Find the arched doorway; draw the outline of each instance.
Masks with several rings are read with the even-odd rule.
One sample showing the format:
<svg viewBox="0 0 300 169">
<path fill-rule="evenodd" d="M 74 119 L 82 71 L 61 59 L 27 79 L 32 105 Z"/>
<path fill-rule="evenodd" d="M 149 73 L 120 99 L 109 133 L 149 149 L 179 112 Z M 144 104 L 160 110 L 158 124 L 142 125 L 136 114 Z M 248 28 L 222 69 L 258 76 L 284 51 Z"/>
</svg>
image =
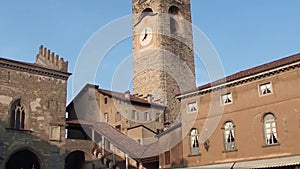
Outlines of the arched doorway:
<svg viewBox="0 0 300 169">
<path fill-rule="evenodd" d="M 65 160 L 65 169 L 82 169 L 83 165 L 85 161 L 85 156 L 84 152 L 80 151 L 76 151 L 69 153 Z"/>
<path fill-rule="evenodd" d="M 22 150 L 13 154 L 7 162 L 6 165 L 6 169 L 40 169 L 40 166 L 38 158 L 34 153 L 28 150 Z"/>
</svg>

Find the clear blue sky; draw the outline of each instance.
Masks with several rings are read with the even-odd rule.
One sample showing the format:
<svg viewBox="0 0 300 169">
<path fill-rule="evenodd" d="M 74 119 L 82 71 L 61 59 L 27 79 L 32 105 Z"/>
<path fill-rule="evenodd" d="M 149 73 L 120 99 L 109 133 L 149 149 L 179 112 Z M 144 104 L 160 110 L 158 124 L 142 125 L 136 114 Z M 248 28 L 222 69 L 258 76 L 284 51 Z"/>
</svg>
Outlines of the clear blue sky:
<svg viewBox="0 0 300 169">
<path fill-rule="evenodd" d="M 216 49 L 221 59 L 226 75 L 230 74 L 255 66 L 287 56 L 293 54 L 300 53 L 300 0 L 242 0 L 219 1 L 215 0 L 191 0 L 192 6 L 192 14 L 193 24 L 203 31 L 203 32 L 210 40 Z M 2 1 L 0 7 L 0 57 L 8 58 L 31 63 L 35 61 L 35 57 L 38 51 L 38 47 L 42 44 L 69 61 L 69 72 L 73 73 L 75 63 L 81 49 L 92 34 L 105 25 L 114 20 L 127 15 L 131 15 L 131 0 L 92 0 L 88 1 L 78 0 L 69 0 L 61 1 L 47 0 L 43 1 L 31 0 L 24 1 L 18 0 Z M 127 39 L 119 45 L 115 47 L 110 51 L 103 67 L 100 68 L 95 82 L 104 88 L 110 88 L 110 80 L 114 69 L 123 58 L 131 54 L 131 40 Z M 207 76 L 200 63 L 197 62 L 197 81 L 199 85 L 208 81 Z M 72 76 L 69 81 L 69 85 L 68 90 L 71 90 Z M 70 92 L 68 98 L 68 102 L 73 97 Z"/>
</svg>

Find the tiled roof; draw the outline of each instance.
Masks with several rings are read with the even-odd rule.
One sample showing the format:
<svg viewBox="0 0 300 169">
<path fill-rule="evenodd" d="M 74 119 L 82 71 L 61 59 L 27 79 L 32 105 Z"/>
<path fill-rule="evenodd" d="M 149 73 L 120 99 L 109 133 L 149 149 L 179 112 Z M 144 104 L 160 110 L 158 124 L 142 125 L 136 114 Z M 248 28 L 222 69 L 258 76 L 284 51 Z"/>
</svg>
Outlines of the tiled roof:
<svg viewBox="0 0 300 169">
<path fill-rule="evenodd" d="M 110 97 L 112 97 L 122 100 L 129 100 L 125 97 L 125 93 L 124 93 L 113 91 L 108 90 L 104 89 L 98 89 L 99 92 Z M 146 100 L 133 95 L 130 95 L 130 101 L 134 103 L 137 103 L 146 105 L 150 106 L 151 105 L 157 106 L 162 108 L 166 108 L 164 106 L 156 103 L 150 103 Z"/>
<path fill-rule="evenodd" d="M 157 146 L 155 149 L 155 145 L 145 146 L 142 145 L 126 135 L 120 132 L 116 129 L 114 128 L 110 125 L 105 122 L 96 122 L 77 120 L 70 120 L 66 122 L 68 123 L 66 124 L 75 124 L 86 125 L 90 126 L 97 132 L 101 135 L 102 135 L 110 142 L 115 146 L 119 148 L 122 151 L 129 154 L 131 158 L 139 159 L 151 157 L 156 156 L 158 155 L 157 148 Z M 152 143 L 155 144 L 157 143 Z"/>
<path fill-rule="evenodd" d="M 181 94 L 187 94 L 192 92 L 201 90 L 209 88 L 215 86 L 227 83 L 233 81 L 248 77 L 254 75 L 264 72 L 274 69 L 284 66 L 294 63 L 299 62 L 300 60 L 300 53 L 293 55 L 274 61 L 261 65 L 248 69 L 244 70 L 228 76 L 224 78 L 199 86 L 196 90 L 189 91 Z M 178 96 L 181 95 L 180 93 Z"/>
</svg>

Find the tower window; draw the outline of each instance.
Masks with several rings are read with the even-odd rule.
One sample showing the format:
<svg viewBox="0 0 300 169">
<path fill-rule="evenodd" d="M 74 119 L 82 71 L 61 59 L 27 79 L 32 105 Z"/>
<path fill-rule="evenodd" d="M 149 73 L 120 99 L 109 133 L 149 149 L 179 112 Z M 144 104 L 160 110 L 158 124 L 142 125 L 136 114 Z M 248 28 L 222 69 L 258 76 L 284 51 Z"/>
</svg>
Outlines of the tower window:
<svg viewBox="0 0 300 169">
<path fill-rule="evenodd" d="M 199 139 L 198 130 L 194 128 L 194 129 L 191 130 L 190 135 L 190 143 L 191 155 L 198 155 L 200 153 L 199 144 Z"/>
<path fill-rule="evenodd" d="M 170 18 L 170 33 L 173 34 L 178 35 L 180 30 L 180 25 L 178 23 L 179 16 L 179 12 L 180 12 L 178 7 L 174 6 L 171 6 L 169 9 L 168 14 L 169 12 Z"/>
<path fill-rule="evenodd" d="M 104 99 L 104 104 L 107 104 L 108 102 L 108 100 L 106 96 Z"/>
<path fill-rule="evenodd" d="M 264 117 L 263 122 L 264 120 L 264 127 L 265 141 L 266 145 L 269 145 L 278 144 L 278 140 L 276 128 L 275 117 L 272 113 L 267 113 Z"/>
<path fill-rule="evenodd" d="M 23 105 L 21 105 L 21 99 L 19 99 L 15 101 L 12 105 L 10 111 L 10 127 L 16 129 L 24 129 L 25 127 L 25 109 Z"/>
<path fill-rule="evenodd" d="M 169 9 L 169 12 L 168 13 L 172 15 L 178 15 L 179 13 L 179 8 L 175 6 L 171 6 Z"/>
<path fill-rule="evenodd" d="M 234 127 L 235 127 L 231 121 L 229 121 L 224 124 L 224 141 L 225 151 L 232 151 L 236 149 L 235 146 L 235 136 Z"/>
<path fill-rule="evenodd" d="M 149 15 L 153 15 L 153 10 L 151 8 L 147 8 L 143 10 L 143 13 L 142 11 L 140 18 L 139 16 L 139 20 L 143 19 L 144 17 Z"/>
<path fill-rule="evenodd" d="M 270 82 L 266 83 L 259 85 L 259 92 L 260 96 L 271 94 L 273 90 L 272 91 L 272 86 Z"/>
</svg>

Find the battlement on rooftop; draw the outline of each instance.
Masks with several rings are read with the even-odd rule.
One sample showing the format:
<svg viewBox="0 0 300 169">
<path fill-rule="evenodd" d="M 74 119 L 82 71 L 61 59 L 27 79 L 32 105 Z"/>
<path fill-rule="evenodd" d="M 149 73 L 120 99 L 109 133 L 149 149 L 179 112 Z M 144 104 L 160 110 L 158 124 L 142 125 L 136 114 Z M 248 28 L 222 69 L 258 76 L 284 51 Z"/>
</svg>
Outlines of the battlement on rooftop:
<svg viewBox="0 0 300 169">
<path fill-rule="evenodd" d="M 68 62 L 66 61 L 61 57 L 61 58 L 53 52 L 46 48 L 42 45 L 39 48 L 39 52 L 36 57 L 36 64 L 41 66 L 60 71 L 67 72 L 68 70 Z"/>
</svg>

